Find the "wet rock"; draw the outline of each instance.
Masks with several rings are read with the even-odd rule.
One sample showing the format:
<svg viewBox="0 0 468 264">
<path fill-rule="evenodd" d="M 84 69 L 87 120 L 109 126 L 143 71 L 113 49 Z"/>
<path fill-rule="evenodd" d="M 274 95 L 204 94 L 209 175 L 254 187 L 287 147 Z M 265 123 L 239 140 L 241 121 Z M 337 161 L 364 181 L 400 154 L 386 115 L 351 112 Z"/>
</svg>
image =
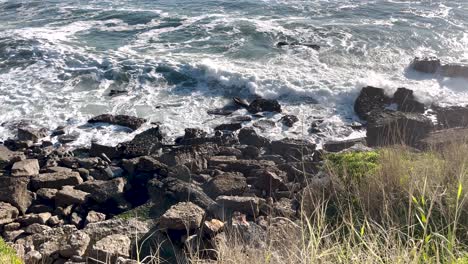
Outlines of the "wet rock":
<svg viewBox="0 0 468 264">
<path fill-rule="evenodd" d="M 34 176 L 39 174 L 39 169 L 40 169 L 38 160 L 36 159 L 25 159 L 27 160 L 18 161 L 14 163 L 12 168 L 11 171 L 12 176 Z"/>
<path fill-rule="evenodd" d="M 387 97 L 384 92 L 384 89 L 368 86 L 366 87 L 362 88 L 361 92 L 356 100 L 354 105 L 354 109 L 356 113 L 361 119 L 366 120 L 368 119 L 369 115 L 372 111 L 384 110 L 386 105 L 391 102 L 391 98 Z"/>
<path fill-rule="evenodd" d="M 282 155 L 286 160 L 293 161 L 298 161 L 303 159 L 305 155 L 310 155 L 314 154 L 316 148 L 316 144 L 306 140 L 302 140 L 286 138 L 285 139 L 274 141 L 270 144 L 270 149 L 271 154 L 275 154 Z"/>
<path fill-rule="evenodd" d="M 87 193 L 79 190 L 75 190 L 73 186 L 64 186 L 61 190 L 56 193 L 55 200 L 56 206 L 65 207 L 69 205 L 81 205 L 86 203 L 90 195 Z"/>
<path fill-rule="evenodd" d="M 372 115 L 372 119 L 368 120 L 367 135 L 367 144 L 370 146 L 382 146 L 396 144 L 405 144 L 411 146 L 416 146 L 418 141 L 425 137 L 434 128 L 430 119 L 421 114 L 385 111 L 378 114 Z"/>
<path fill-rule="evenodd" d="M 3 225 L 13 222 L 19 215 L 19 212 L 17 208 L 8 203 L 0 202 L 0 226 Z"/>
<path fill-rule="evenodd" d="M 20 127 L 22 128 L 18 128 L 17 134 L 18 140 L 23 141 L 27 141 L 29 140 L 34 142 L 38 142 L 38 140 L 48 136 L 47 129 L 43 128 L 35 129 L 37 128 L 27 127 Z"/>
<path fill-rule="evenodd" d="M 98 180 L 85 182 L 81 184 L 76 186 L 75 189 L 80 190 L 84 192 L 89 193 L 89 198 L 90 198 L 99 203 L 103 203 L 111 199 L 117 200 L 121 199 L 125 189 L 126 181 L 124 178 L 116 178 L 109 181 L 102 181 Z"/>
<path fill-rule="evenodd" d="M 82 183 L 83 179 L 81 178 L 79 173 L 73 171 L 71 172 L 45 173 L 31 179 L 31 187 L 35 190 L 42 188 L 48 188 L 59 189 L 63 186 L 67 185 L 74 186 Z"/>
<path fill-rule="evenodd" d="M 22 177 L 14 177 L 0 176 L 0 201 L 8 203 L 18 208 L 20 212 L 24 214 L 28 208 L 31 204 L 33 199 L 32 192 L 28 191 L 28 187 L 29 179 Z"/>
<path fill-rule="evenodd" d="M 94 244 L 91 249 L 89 254 L 87 256 L 95 260 L 96 260 L 108 263 L 116 263 L 118 257 L 130 258 L 130 251 L 132 246 L 132 242 L 128 236 L 120 234 L 114 234 L 105 237 Z"/>
<path fill-rule="evenodd" d="M 123 115 L 118 115 L 104 114 L 92 118 L 92 119 L 88 120 L 89 123 L 106 123 L 128 127 L 134 130 L 135 130 L 142 126 L 147 120 L 145 119 L 131 116 Z"/>
<path fill-rule="evenodd" d="M 162 139 L 162 135 L 158 126 L 154 128 L 151 128 L 135 136 L 133 140 L 119 144 L 117 149 L 121 150 L 123 155 L 127 158 L 131 158 L 135 157 L 148 155 L 155 154 L 161 149 L 162 145 L 161 141 Z"/>
<path fill-rule="evenodd" d="M 76 141 L 79 137 L 79 133 L 70 133 L 72 134 L 67 134 L 58 136 L 57 140 L 61 143 L 63 144 L 67 144 Z"/>
<path fill-rule="evenodd" d="M 358 139 L 354 139 L 335 141 L 329 141 L 325 143 L 323 147 L 324 149 L 325 150 L 329 152 L 339 152 L 343 150 L 347 149 L 355 145 L 360 143 L 364 144 L 366 143 L 366 139 L 364 138 L 356 138 Z"/>
<path fill-rule="evenodd" d="M 458 64 L 447 64 L 441 66 L 441 73 L 443 76 L 450 77 L 455 77 L 468 78 L 468 65 Z"/>
<path fill-rule="evenodd" d="M 204 131 L 200 129 L 194 128 L 186 128 L 185 130 L 184 139 L 201 138 L 203 138 L 207 136 L 207 132 Z"/>
<path fill-rule="evenodd" d="M 262 131 L 268 131 L 276 127 L 276 123 L 274 121 L 270 120 L 259 120 L 253 123 L 254 128 L 255 127 L 258 128 Z"/>
<path fill-rule="evenodd" d="M 282 112 L 281 106 L 278 102 L 277 100 L 271 100 L 259 98 L 251 102 L 248 108 L 249 112 L 254 114 L 260 112 Z"/>
<path fill-rule="evenodd" d="M 427 73 L 432 73 L 430 74 L 436 73 L 441 65 L 441 64 L 440 60 L 434 57 L 428 57 L 422 58 L 416 57 L 412 62 L 410 66 L 411 67 L 415 70 L 420 72 Z"/>
<path fill-rule="evenodd" d="M 4 168 L 8 167 L 14 163 L 25 159 L 25 155 L 24 154 L 20 152 L 16 152 L 12 151 L 6 147 L 0 145 L 0 169 L 4 169 Z"/>
<path fill-rule="evenodd" d="M 216 156 L 231 156 L 240 157 L 243 155 L 241 150 L 233 147 L 221 147 L 218 149 L 218 153 L 216 153 Z"/>
<path fill-rule="evenodd" d="M 123 90 L 119 90 L 111 89 L 109 93 L 109 96 L 113 97 L 114 96 L 124 95 L 128 94 L 128 91 Z"/>
<path fill-rule="evenodd" d="M 95 142 L 91 142 L 91 147 L 89 151 L 89 155 L 93 157 L 102 157 L 102 154 L 105 154 L 108 158 L 112 159 L 120 157 L 122 153 L 121 152 L 117 147 L 102 145 Z"/>
<path fill-rule="evenodd" d="M 306 43 L 293 42 L 291 43 L 285 41 L 281 41 L 276 44 L 276 46 L 279 48 L 281 48 L 285 46 L 302 46 L 310 48 L 318 51 L 319 49 L 320 51 L 320 46 L 316 44 Z"/>
<path fill-rule="evenodd" d="M 415 98 L 413 94 L 413 91 L 405 88 L 398 88 L 396 92 L 394 93 L 392 101 L 398 105 L 397 110 L 400 111 L 405 112 L 424 113 L 425 111 L 425 107 L 423 103 L 418 102 Z"/>
<path fill-rule="evenodd" d="M 284 115 L 279 121 L 284 125 L 288 127 L 293 127 L 294 124 L 300 120 L 295 116 L 293 115 Z"/>
<path fill-rule="evenodd" d="M 439 107 L 435 106 L 434 109 L 437 118 L 438 126 L 442 128 L 468 127 L 468 107 L 459 106 L 443 107 Z"/>
<path fill-rule="evenodd" d="M 256 131 L 254 129 L 250 128 L 244 128 L 239 131 L 238 137 L 240 143 L 246 145 L 251 145 L 255 146 L 259 148 L 267 146 L 269 144 L 269 140 L 267 138 L 257 135 Z"/>
<path fill-rule="evenodd" d="M 233 100 L 234 104 L 240 107 L 244 108 L 248 108 L 249 106 L 248 102 L 245 100 L 238 97 L 234 97 Z"/>
<path fill-rule="evenodd" d="M 198 229 L 201 225 L 205 212 L 202 208 L 190 202 L 182 202 L 173 206 L 162 215 L 159 220 L 159 226 L 161 229 L 172 230 L 191 230 Z"/>
<path fill-rule="evenodd" d="M 238 130 L 242 128 L 242 124 L 240 123 L 230 123 L 226 124 L 222 124 L 215 127 L 214 130 L 219 130 L 234 131 Z"/>
<path fill-rule="evenodd" d="M 228 216 L 232 215 L 233 212 L 237 211 L 254 217 L 259 215 L 261 203 L 264 203 L 264 200 L 256 197 L 229 196 L 220 196 L 215 199 L 220 208 L 224 211 L 223 215 Z"/>
<path fill-rule="evenodd" d="M 215 198 L 221 195 L 242 195 L 248 187 L 247 185 L 246 178 L 242 174 L 238 173 L 223 173 L 214 177 L 204 185 L 204 190 L 211 198 Z"/>
</svg>

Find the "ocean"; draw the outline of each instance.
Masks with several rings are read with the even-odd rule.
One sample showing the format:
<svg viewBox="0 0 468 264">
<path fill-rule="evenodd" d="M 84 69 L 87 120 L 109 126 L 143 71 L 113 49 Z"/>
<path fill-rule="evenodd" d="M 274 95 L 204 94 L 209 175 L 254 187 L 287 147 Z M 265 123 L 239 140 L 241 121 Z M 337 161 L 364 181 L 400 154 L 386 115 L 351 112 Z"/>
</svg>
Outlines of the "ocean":
<svg viewBox="0 0 468 264">
<path fill-rule="evenodd" d="M 0 0 L 0 141 L 13 136 L 17 125 L 26 122 L 51 129 L 66 125 L 68 133 L 79 133 L 79 138 L 72 145 L 88 145 L 92 140 L 113 145 L 131 138 L 149 125 L 131 133 L 118 126 L 91 126 L 85 124 L 90 117 L 105 113 L 135 115 L 159 124 L 169 139 L 182 134 L 185 128 L 196 127 L 211 131 L 215 126 L 247 113 L 240 109 L 228 117 L 210 115 L 206 111 L 227 105 L 236 96 L 250 101 L 256 96 L 279 100 L 285 114 L 295 114 L 300 120 L 292 129 L 276 123 L 283 114 L 268 114 L 245 123 L 244 126 L 256 126 L 259 132 L 271 138 L 295 137 L 306 138 L 318 142 L 364 136 L 366 131 L 352 129 L 349 125 L 359 120 L 353 112 L 353 103 L 361 88 L 368 85 L 385 88 L 390 94 L 399 87 L 406 87 L 415 91 L 417 98 L 427 104 L 457 105 L 468 103 L 468 79 L 448 78 L 415 72 L 407 67 L 415 56 L 436 56 L 444 62 L 468 63 L 468 0 L 431 1 L 359 0 L 189 0 L 57 0 L 23 1 Z M 299 45 L 278 47 L 280 41 L 318 44 L 320 51 Z M 115 96 L 108 95 L 112 90 L 126 92 Z"/>
</svg>

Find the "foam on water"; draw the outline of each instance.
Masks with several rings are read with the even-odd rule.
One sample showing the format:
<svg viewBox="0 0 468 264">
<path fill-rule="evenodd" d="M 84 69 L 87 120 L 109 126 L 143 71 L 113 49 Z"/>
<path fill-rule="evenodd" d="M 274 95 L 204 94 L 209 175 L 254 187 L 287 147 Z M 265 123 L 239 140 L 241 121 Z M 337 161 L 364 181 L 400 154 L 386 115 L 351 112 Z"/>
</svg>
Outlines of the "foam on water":
<svg viewBox="0 0 468 264">
<path fill-rule="evenodd" d="M 417 73 L 406 68 L 414 56 L 434 55 L 450 62 L 468 61 L 468 35 L 464 30 L 468 22 L 467 4 L 463 1 L 443 2 L 427 5 L 421 2 L 391 1 L 374 2 L 352 1 L 299 1 L 265 0 L 261 2 L 242 1 L 235 5 L 220 0 L 218 8 L 206 12 L 203 1 L 187 2 L 183 11 L 175 0 L 158 3 L 144 0 L 140 7 L 135 1 L 85 1 L 81 4 L 64 2 L 58 7 L 22 5 L 18 14 L 31 11 L 31 18 L 24 22 L 18 17 L 15 25 L 0 31 L 0 124 L 0 139 L 12 136 L 15 121 L 28 120 L 52 129 L 59 125 L 67 125 L 69 133 L 79 132 L 80 136 L 74 145 L 87 145 L 92 139 L 111 145 L 129 139 L 150 125 L 131 133 L 118 126 L 83 126 L 90 117 L 104 113 L 136 115 L 160 123 L 170 138 L 180 135 L 186 127 L 198 127 L 211 131 L 214 126 L 231 121 L 229 117 L 208 115 L 206 110 L 223 107 L 234 96 L 251 99 L 256 95 L 280 100 L 286 114 L 298 115 L 300 122 L 289 130 L 277 122 L 282 116 L 274 113 L 245 124 L 272 138 L 293 137 L 310 137 L 316 140 L 361 137 L 365 131 L 355 131 L 347 125 L 358 120 L 353 111 L 353 103 L 360 89 L 368 85 L 385 88 L 389 94 L 399 87 L 410 87 L 423 102 L 447 105 L 468 103 L 468 81 L 464 79 L 445 78 Z M 278 48 L 274 44 L 283 40 L 319 44 L 323 48 L 319 51 L 301 46 Z M 129 91 L 127 95 L 110 97 L 106 94 L 112 89 Z M 56 11 L 56 17 L 70 20 L 43 16 L 41 8 Z M 273 127 L 262 127 L 258 121 L 267 119 L 276 122 Z M 310 133 L 311 123 L 323 133 Z M 17 17 L 12 11 L 3 11 L 8 18 Z M 244 110 L 237 110 L 233 116 L 246 114 Z M 139 16 L 145 16 L 145 20 L 134 20 Z"/>
</svg>

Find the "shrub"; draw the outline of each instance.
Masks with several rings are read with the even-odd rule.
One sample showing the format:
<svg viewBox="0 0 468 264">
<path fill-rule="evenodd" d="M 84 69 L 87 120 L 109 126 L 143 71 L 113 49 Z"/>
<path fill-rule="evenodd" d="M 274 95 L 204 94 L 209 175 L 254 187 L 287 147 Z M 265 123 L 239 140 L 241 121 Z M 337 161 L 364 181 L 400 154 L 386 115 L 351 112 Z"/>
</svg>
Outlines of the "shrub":
<svg viewBox="0 0 468 264">
<path fill-rule="evenodd" d="M 20 264 L 24 263 L 19 259 L 21 258 L 17 257 L 15 250 L 13 249 L 9 246 L 0 238 L 0 263 L 5 264 Z"/>
</svg>

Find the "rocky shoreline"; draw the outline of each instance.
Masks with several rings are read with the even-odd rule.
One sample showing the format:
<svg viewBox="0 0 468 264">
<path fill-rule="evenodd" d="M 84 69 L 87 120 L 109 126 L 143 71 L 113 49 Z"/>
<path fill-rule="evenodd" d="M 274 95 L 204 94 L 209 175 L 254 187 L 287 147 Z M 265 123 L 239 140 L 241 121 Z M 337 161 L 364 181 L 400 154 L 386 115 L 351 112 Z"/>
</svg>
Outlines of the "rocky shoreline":
<svg viewBox="0 0 468 264">
<path fill-rule="evenodd" d="M 345 141 L 327 142 L 320 151 L 315 144 L 305 139 L 285 139 L 272 141 L 257 134 L 253 128 L 242 127 L 242 122 L 227 123 L 216 128 L 213 136 L 200 129 L 186 129 L 184 136 L 168 144 L 158 126 L 153 127 L 114 147 L 92 143 L 90 148 L 69 149 L 66 144 L 73 141 L 73 136 L 65 134 L 62 128 L 50 131 L 28 127 L 18 127 L 16 138 L 5 141 L 0 147 L 0 230 L 2 238 L 11 243 L 26 263 L 137 263 L 136 259 L 144 260 L 157 250 L 154 245 L 159 245 L 159 257 L 171 263 L 186 263 L 186 252 L 194 249 L 206 259 L 216 259 L 217 240 L 228 239 L 229 234 L 236 233 L 246 240 L 254 240 L 259 247 L 268 235 L 269 226 L 288 224 L 275 217 L 280 216 L 295 220 L 301 215 L 300 203 L 307 194 L 321 193 L 328 188 L 330 179 L 321 171 L 324 154 L 329 152 L 364 151 L 377 147 L 402 143 L 421 150 L 467 139 L 468 133 L 468 107 L 428 107 L 417 101 L 410 89 L 400 88 L 390 97 L 380 88 L 364 87 L 355 103 L 355 112 L 366 123 L 367 137 Z M 252 115 L 266 111 L 281 112 L 281 105 L 275 100 L 257 99 L 250 103 L 234 98 L 233 106 L 246 108 Z M 132 116 L 115 116 L 106 114 L 92 118 L 89 123 L 110 123 L 137 129 L 148 121 Z M 293 126 L 298 120 L 296 116 L 286 115 L 280 121 L 287 126 Z M 48 136 L 58 137 L 58 145 L 43 139 Z M 229 109 L 216 109 L 215 114 L 229 115 Z M 424 67 L 420 59 L 417 67 L 432 68 L 433 61 Z M 428 113 L 436 117 L 436 124 L 429 118 Z"/>
</svg>

